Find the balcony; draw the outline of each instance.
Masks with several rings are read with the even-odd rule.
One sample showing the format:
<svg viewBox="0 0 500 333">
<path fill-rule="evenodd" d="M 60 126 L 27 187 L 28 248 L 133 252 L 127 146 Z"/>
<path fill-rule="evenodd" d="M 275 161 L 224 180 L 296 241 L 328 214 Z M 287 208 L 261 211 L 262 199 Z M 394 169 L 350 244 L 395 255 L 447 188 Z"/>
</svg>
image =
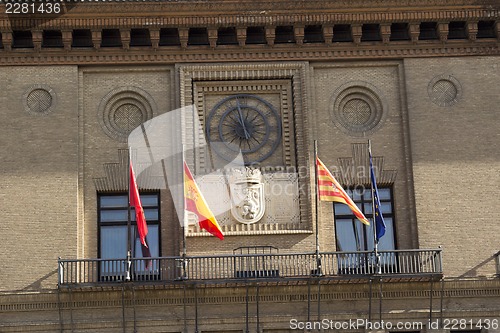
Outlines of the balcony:
<svg viewBox="0 0 500 333">
<path fill-rule="evenodd" d="M 333 281 L 350 280 L 365 280 L 373 278 L 422 280 L 442 277 L 441 249 L 432 250 L 409 250 L 379 251 L 377 256 L 372 251 L 350 252 L 337 252 L 317 253 L 271 254 L 241 254 L 206 256 L 165 257 L 142 259 L 86 259 L 59 259 L 58 272 L 58 287 L 70 287 L 101 286 L 132 281 L 137 283 L 150 284 L 158 283 L 164 285 L 188 281 L 210 283 L 225 283 L 252 280 L 257 281 L 276 282 L 315 278 Z"/>
<path fill-rule="evenodd" d="M 500 251 L 496 253 L 495 256 L 496 269 L 496 273 L 497 277 L 500 277 Z"/>
</svg>

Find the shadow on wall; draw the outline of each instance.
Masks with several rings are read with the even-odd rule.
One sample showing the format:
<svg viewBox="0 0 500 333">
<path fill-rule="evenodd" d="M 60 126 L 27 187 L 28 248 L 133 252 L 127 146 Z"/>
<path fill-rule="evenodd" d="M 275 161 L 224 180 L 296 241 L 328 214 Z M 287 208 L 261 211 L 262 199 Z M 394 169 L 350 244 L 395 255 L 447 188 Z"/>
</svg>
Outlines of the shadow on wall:
<svg viewBox="0 0 500 333">
<path fill-rule="evenodd" d="M 58 271 L 59 270 L 55 269 L 39 279 L 35 281 L 31 284 L 23 288 L 22 291 L 39 291 L 45 289 L 55 289 L 57 284 L 57 275 Z M 53 287 L 51 288 L 43 287 L 45 284 L 45 286 L 49 285 L 53 285 Z"/>
<path fill-rule="evenodd" d="M 477 270 L 486 265 L 491 265 L 492 261 L 493 262 L 496 268 L 496 276 L 500 276 L 500 267 L 499 262 L 500 250 L 499 252 L 487 258 L 483 261 L 463 274 L 459 276 L 459 278 L 472 277 L 477 277 Z"/>
</svg>

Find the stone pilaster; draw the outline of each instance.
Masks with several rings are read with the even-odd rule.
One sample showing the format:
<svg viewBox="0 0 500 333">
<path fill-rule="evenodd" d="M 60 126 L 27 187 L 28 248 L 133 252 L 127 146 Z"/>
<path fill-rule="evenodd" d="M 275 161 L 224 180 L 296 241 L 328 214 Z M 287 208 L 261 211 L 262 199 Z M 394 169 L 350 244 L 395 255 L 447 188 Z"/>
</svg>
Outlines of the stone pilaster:
<svg viewBox="0 0 500 333">
<path fill-rule="evenodd" d="M 327 45 L 331 45 L 332 44 L 333 36 L 333 25 L 329 24 L 327 25 L 323 25 L 323 33 L 325 42 Z"/>
<path fill-rule="evenodd" d="M 120 34 L 122 45 L 123 48 L 127 50 L 129 49 L 130 45 L 130 41 L 131 37 L 130 34 L 130 29 L 120 29 Z"/>
<path fill-rule="evenodd" d="M 265 29 L 265 31 L 267 43 L 269 46 L 273 46 L 275 41 L 275 27 L 273 26 L 267 26 Z"/>
<path fill-rule="evenodd" d="M 239 47 L 240 46 L 245 46 L 246 42 L 247 34 L 247 28 L 245 27 L 237 27 L 236 30 L 237 38 Z"/>
<path fill-rule="evenodd" d="M 380 31 L 382 39 L 384 44 L 388 44 L 390 40 L 391 32 L 391 24 L 389 23 L 385 23 L 380 25 Z"/>
<path fill-rule="evenodd" d="M 439 39 L 442 42 L 446 42 L 448 38 L 449 28 L 449 26 L 448 22 L 442 22 L 438 23 L 437 27 Z"/>
<path fill-rule="evenodd" d="M 101 45 L 102 37 L 102 30 L 100 29 L 92 29 L 91 34 L 92 32 L 92 39 L 93 45 L 95 49 L 100 49 Z"/>
<path fill-rule="evenodd" d="M 72 30 L 69 29 L 65 29 L 61 31 L 62 35 L 62 40 L 64 47 L 65 50 L 69 50 L 71 49 L 72 41 Z"/>
<path fill-rule="evenodd" d="M 151 28 L 149 29 L 150 33 L 150 37 L 153 49 L 157 50 L 159 48 L 160 30 L 159 28 Z"/>
<path fill-rule="evenodd" d="M 414 23 L 409 25 L 409 32 L 410 38 L 413 43 L 417 43 L 419 38 L 420 32 L 420 26 L 418 23 Z"/>
</svg>

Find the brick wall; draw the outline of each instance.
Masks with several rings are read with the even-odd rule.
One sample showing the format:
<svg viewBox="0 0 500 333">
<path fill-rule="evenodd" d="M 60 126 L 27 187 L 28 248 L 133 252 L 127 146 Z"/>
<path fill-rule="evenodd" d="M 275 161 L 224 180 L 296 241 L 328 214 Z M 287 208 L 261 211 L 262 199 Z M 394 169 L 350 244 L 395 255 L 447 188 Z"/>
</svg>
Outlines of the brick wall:
<svg viewBox="0 0 500 333">
<path fill-rule="evenodd" d="M 0 199 L 2 210 L 0 221 L 0 231 L 3 241 L 0 253 L 2 290 L 24 289 L 24 290 L 54 287 L 58 256 L 75 256 L 77 247 L 76 224 L 78 173 L 78 104 L 77 69 L 73 66 L 27 67 L 3 67 L 0 71 L 0 80 L 2 87 L 0 94 L 0 122 L 3 128 L 0 134 L 2 145 L 0 176 Z M 26 94 L 41 87 L 55 92 L 51 108 L 48 114 L 32 114 L 25 110 Z M 32 106 L 36 110 L 36 98 L 34 98 Z"/>
<path fill-rule="evenodd" d="M 471 57 L 467 58 L 427 59 L 405 59 L 405 68 L 412 149 L 412 156 L 415 179 L 415 190 L 420 244 L 421 248 L 443 246 L 445 274 L 455 276 L 489 276 L 495 273 L 493 255 L 498 251 L 500 226 L 497 222 L 498 190 L 500 183 L 500 153 L 498 149 L 500 126 L 498 119 L 498 87 L 500 59 L 492 57 Z M 428 87 L 433 78 L 449 78 L 450 75 L 459 82 L 461 89 L 456 104 L 449 106 L 438 106 L 429 99 Z"/>
</svg>

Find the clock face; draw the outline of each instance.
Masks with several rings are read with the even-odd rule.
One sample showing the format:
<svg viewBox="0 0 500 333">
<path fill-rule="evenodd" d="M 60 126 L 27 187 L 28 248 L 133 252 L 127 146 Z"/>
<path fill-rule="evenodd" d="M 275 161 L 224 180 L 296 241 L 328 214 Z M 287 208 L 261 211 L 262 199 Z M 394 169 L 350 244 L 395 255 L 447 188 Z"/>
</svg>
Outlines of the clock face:
<svg viewBox="0 0 500 333">
<path fill-rule="evenodd" d="M 277 111 L 269 102 L 255 95 L 242 94 L 227 97 L 216 104 L 209 114 L 207 121 L 206 128 L 207 136 L 211 143 L 211 146 L 216 153 L 225 160 L 231 161 L 240 150 L 242 153 L 246 164 L 253 164 L 264 161 L 274 152 L 281 140 L 281 121 Z"/>
</svg>

